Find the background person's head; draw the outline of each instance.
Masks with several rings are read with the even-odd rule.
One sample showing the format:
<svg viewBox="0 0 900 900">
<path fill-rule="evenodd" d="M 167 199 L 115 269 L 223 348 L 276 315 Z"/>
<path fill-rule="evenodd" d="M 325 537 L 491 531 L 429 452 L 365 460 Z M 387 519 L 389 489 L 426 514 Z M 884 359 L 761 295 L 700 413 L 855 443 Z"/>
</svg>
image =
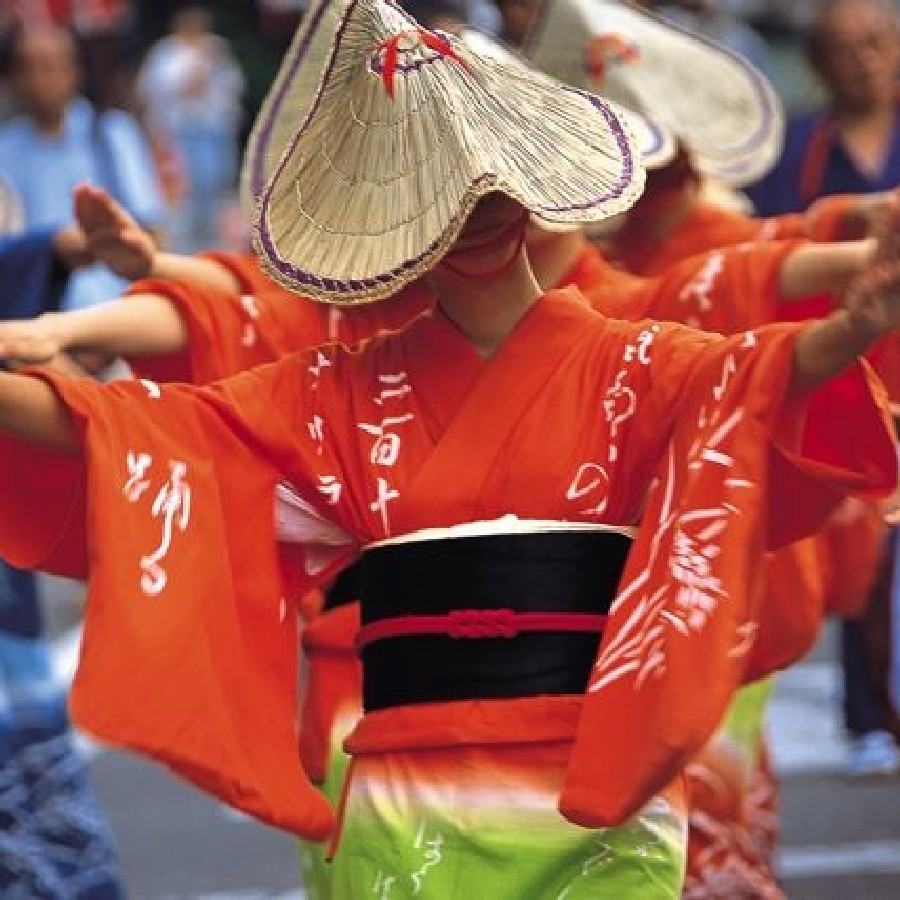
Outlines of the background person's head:
<svg viewBox="0 0 900 900">
<path fill-rule="evenodd" d="M 65 27 L 49 26 L 21 27 L 11 38 L 9 50 L 9 64 L 10 82 L 16 104 L 37 122 L 49 128 L 57 127 L 62 120 L 67 107 L 79 91 L 80 71 L 77 45 L 73 35 Z"/>
<path fill-rule="evenodd" d="M 686 143 L 678 138 L 676 152 L 672 160 L 663 166 L 648 170 L 644 192 L 635 205 L 626 213 L 625 218 L 630 226 L 639 228 L 656 224 L 661 217 L 674 210 L 681 209 L 686 211 L 696 203 L 702 179 Z"/>
<path fill-rule="evenodd" d="M 188 6 L 177 11 L 172 17 L 170 23 L 170 32 L 187 41 L 199 40 L 207 37 L 213 32 L 214 24 L 213 14 L 209 9 L 203 6 Z"/>
<path fill-rule="evenodd" d="M 502 27 L 501 36 L 506 43 L 516 48 L 521 48 L 537 21 L 542 4 L 540 0 L 496 0 L 496 4 L 501 16 Z"/>
<path fill-rule="evenodd" d="M 831 0 L 813 23 L 810 31 L 808 48 L 811 64 L 825 85 L 836 108 L 850 112 L 863 113 L 894 103 L 896 93 L 896 80 L 900 63 L 900 21 L 889 0 Z"/>
<path fill-rule="evenodd" d="M 451 33 L 457 33 L 465 26 L 467 18 L 467 8 L 464 0 L 409 0 L 402 5 L 404 9 L 426 28 L 433 30 L 440 30 Z"/>
</svg>

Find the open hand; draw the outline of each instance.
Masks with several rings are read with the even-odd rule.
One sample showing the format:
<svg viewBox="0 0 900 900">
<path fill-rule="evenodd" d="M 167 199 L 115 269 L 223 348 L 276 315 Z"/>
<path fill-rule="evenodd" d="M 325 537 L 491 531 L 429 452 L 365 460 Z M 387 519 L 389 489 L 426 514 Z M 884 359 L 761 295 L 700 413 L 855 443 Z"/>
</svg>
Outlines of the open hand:
<svg viewBox="0 0 900 900">
<path fill-rule="evenodd" d="M 851 228 L 855 225 L 861 236 L 879 235 L 893 214 L 900 191 L 895 190 L 858 195 L 849 214 L 849 224 Z"/>
<path fill-rule="evenodd" d="M 884 197 L 875 231 L 876 245 L 869 266 L 850 282 L 844 294 L 843 305 L 848 312 L 854 327 L 860 335 L 872 340 L 900 327 L 900 193 L 892 192 Z"/>
<path fill-rule="evenodd" d="M 64 227 L 57 231 L 53 238 L 53 249 L 57 258 L 66 269 L 71 271 L 84 266 L 90 265 L 94 260 L 86 241 L 84 233 L 79 226 L 72 224 Z"/>
<path fill-rule="evenodd" d="M 14 366 L 28 364 L 44 364 L 54 359 L 63 348 L 53 326 L 53 314 L 47 314 L 32 320 L 0 321 L 0 359 Z"/>
<path fill-rule="evenodd" d="M 125 209 L 104 190 L 90 185 L 80 185 L 75 189 L 74 198 L 75 219 L 84 236 L 86 247 L 95 259 L 123 278 L 133 280 L 150 275 L 157 249 L 153 236 L 143 229 Z"/>
<path fill-rule="evenodd" d="M 898 192 L 894 190 L 855 195 L 842 215 L 840 225 L 840 240 L 859 240 L 878 234 L 886 217 L 890 215 L 891 206 Z M 828 195 L 815 201 L 805 210 L 806 233 L 816 240 L 823 239 L 816 236 L 824 226 L 832 218 L 835 202 L 844 199 Z"/>
</svg>

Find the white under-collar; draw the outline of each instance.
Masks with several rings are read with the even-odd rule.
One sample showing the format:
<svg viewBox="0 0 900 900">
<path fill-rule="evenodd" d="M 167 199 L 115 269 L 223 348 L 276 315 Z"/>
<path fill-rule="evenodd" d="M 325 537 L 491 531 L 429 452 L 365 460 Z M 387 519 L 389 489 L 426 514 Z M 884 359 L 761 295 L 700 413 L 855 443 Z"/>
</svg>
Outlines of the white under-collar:
<svg viewBox="0 0 900 900">
<path fill-rule="evenodd" d="M 633 540 L 637 533 L 637 528 L 629 526 L 616 526 L 594 523 L 563 521 L 559 520 L 521 519 L 511 513 L 496 519 L 461 523 L 452 526 L 428 528 L 392 537 L 365 545 L 365 550 L 400 544 L 467 537 L 510 534 L 557 533 L 613 533 L 622 535 Z"/>
</svg>

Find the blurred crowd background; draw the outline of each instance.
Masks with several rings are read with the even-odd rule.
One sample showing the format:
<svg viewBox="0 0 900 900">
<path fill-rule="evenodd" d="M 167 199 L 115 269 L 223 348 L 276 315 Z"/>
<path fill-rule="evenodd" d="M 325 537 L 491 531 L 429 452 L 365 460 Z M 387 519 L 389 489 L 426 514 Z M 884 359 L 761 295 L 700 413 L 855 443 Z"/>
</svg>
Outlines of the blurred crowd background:
<svg viewBox="0 0 900 900">
<path fill-rule="evenodd" d="M 170 0 L 0 0 L 0 32 L 3 46 L 0 91 L 0 124 L 14 116 L 21 101 L 13 83 L 15 34 L 19 26 L 53 22 L 68 27 L 77 36 L 81 67 L 80 91 L 98 110 L 123 109 L 132 114 L 147 132 L 166 210 L 164 217 L 149 216 L 167 233 L 170 243 L 184 252 L 212 245 L 232 247 L 245 240 L 244 226 L 234 201 L 239 156 L 251 122 L 306 5 L 305 0 L 222 0 L 201 5 Z M 772 79 L 789 115 L 821 104 L 822 91 L 808 65 L 804 50 L 808 27 L 825 0 L 688 0 L 644 3 L 670 19 L 728 45 L 749 58 Z M 503 31 L 499 13 L 493 0 L 412 0 L 419 18 L 444 9 L 495 35 Z"/>
</svg>

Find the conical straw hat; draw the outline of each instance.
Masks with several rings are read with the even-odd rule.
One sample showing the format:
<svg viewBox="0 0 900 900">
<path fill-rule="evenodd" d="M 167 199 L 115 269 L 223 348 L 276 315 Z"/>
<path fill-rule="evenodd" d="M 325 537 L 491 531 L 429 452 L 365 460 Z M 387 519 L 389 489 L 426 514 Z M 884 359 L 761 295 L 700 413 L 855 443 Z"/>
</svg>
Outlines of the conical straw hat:
<svg viewBox="0 0 900 900">
<path fill-rule="evenodd" d="M 701 171 L 734 186 L 750 183 L 763 175 L 776 162 L 782 146 L 784 124 L 781 106 L 770 84 L 750 63 L 723 47 L 662 20 L 628 3 L 611 0 L 545 0 L 538 22 L 528 42 L 527 56 L 538 68 L 567 83 L 596 93 L 654 117 L 688 143 Z"/>
<path fill-rule="evenodd" d="M 317 1 L 312 4 L 302 19 L 254 122 L 246 147 L 241 174 L 241 198 L 246 210 L 252 210 L 265 185 L 275 170 L 282 154 L 295 135 L 319 88 L 323 73 L 332 51 L 335 36 L 347 4 Z"/>
<path fill-rule="evenodd" d="M 329 26 L 336 31 L 338 17 L 344 7 L 340 4 L 322 3 L 303 19 L 253 125 L 244 156 L 241 177 L 241 194 L 245 210 L 252 210 L 256 200 L 277 166 L 286 147 L 296 132 L 297 121 L 288 115 L 278 115 L 284 109 L 305 109 L 311 105 L 332 41 Z M 607 101 L 617 115 L 625 120 L 638 148 L 644 169 L 654 169 L 669 163 L 675 156 L 677 143 L 672 131 L 647 114 Z M 467 26 L 458 33 L 459 39 L 475 52 L 515 64 L 526 65 L 530 63 L 500 41 L 476 28 Z M 297 67 L 297 60 L 304 55 L 304 65 Z M 320 20 L 323 27 L 316 27 Z"/>
<path fill-rule="evenodd" d="M 661 167 L 674 160 L 677 150 L 677 141 L 671 131 L 650 117 L 611 101 L 607 101 L 617 115 L 625 121 L 634 137 L 644 169 L 651 170 Z M 458 36 L 469 48 L 482 55 L 489 55 L 501 60 L 510 60 L 526 65 L 530 64 L 515 51 L 499 40 L 474 27 L 466 26 L 459 31 Z M 605 234 L 614 216 L 602 222 L 588 223 L 550 223 L 535 219 L 534 224 L 545 231 L 567 232 L 584 230 L 590 237 Z"/>
<path fill-rule="evenodd" d="M 268 119 L 256 133 L 263 169 L 281 144 L 285 149 L 257 199 L 253 237 L 263 264 L 276 280 L 301 293 L 326 302 L 349 304 L 388 297 L 432 267 L 453 244 L 478 198 L 493 191 L 505 192 L 546 222 L 597 221 L 630 207 L 643 189 L 643 171 L 628 127 L 603 100 L 563 86 L 521 64 L 480 55 L 455 38 L 426 31 L 399 8 L 383 0 L 346 0 L 310 9 L 311 24 L 295 42 L 274 89 L 281 94 L 267 102 Z M 310 96 L 305 87 L 315 70 L 320 82 Z M 302 105 L 290 106 L 291 97 L 312 96 Z M 280 138 L 289 126 L 294 133 L 287 142 Z"/>
<path fill-rule="evenodd" d="M 645 169 L 654 169 L 665 165 L 674 159 L 677 148 L 677 142 L 673 133 L 659 121 L 642 112 L 623 106 L 607 99 L 609 104 L 617 115 L 625 120 L 634 138 L 639 151 L 642 163 Z M 458 36 L 469 48 L 482 55 L 492 55 L 499 59 L 513 60 L 523 65 L 530 65 L 529 61 L 521 57 L 517 53 L 495 38 L 488 35 L 476 28 L 467 26 L 460 31 Z"/>
</svg>

